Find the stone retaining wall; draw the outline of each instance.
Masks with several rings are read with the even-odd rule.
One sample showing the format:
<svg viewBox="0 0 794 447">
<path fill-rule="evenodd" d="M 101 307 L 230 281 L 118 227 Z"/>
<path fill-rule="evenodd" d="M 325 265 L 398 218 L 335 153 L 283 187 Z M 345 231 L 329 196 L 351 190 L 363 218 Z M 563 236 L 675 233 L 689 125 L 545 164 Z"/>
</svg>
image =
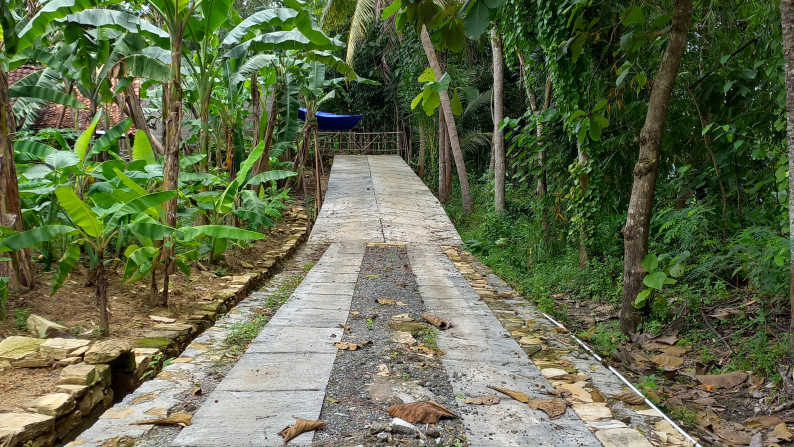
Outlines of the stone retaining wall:
<svg viewBox="0 0 794 447">
<path fill-rule="evenodd" d="M 30 363 L 64 366 L 58 383 L 52 393 L 37 398 L 25 405 L 27 412 L 11 413 L 0 413 L 0 447 L 50 447 L 68 442 L 92 425 L 114 401 L 134 390 L 142 383 L 155 376 L 167 360 L 176 356 L 197 336 L 213 325 L 216 319 L 226 312 L 279 271 L 284 261 L 292 256 L 308 235 L 311 227 L 309 219 L 301 208 L 288 211 L 292 218 L 287 239 L 280 248 L 267 253 L 256 265 L 253 272 L 233 277 L 230 286 L 208 297 L 197 305 L 192 314 L 176 322 L 157 324 L 131 347 L 117 340 L 100 341 L 90 346 L 88 340 L 56 338 L 41 341 L 24 337 L 10 337 L 23 344 L 35 340 L 34 354 L 8 362 L 12 367 L 23 367 Z"/>
</svg>

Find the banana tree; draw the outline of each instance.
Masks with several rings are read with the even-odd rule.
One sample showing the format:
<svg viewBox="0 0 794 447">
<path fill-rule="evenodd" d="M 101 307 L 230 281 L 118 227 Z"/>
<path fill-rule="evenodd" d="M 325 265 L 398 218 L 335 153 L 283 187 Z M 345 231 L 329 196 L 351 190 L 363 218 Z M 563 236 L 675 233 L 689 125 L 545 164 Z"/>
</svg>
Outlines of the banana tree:
<svg viewBox="0 0 794 447">
<path fill-rule="evenodd" d="M 91 207 L 68 186 L 60 186 L 55 191 L 59 204 L 72 225 L 45 225 L 6 238 L 0 246 L 0 252 L 31 247 L 63 235 L 75 235 L 76 239 L 70 243 L 60 259 L 57 272 L 52 284 L 51 293 L 55 293 L 64 283 L 67 276 L 78 262 L 83 249 L 96 259 L 96 291 L 95 296 L 99 309 L 99 328 L 102 335 L 109 335 L 109 311 L 107 297 L 108 280 L 106 273 L 106 254 L 111 243 L 119 231 L 125 227 L 132 216 L 136 216 L 146 212 L 156 212 L 156 208 L 177 195 L 177 191 L 163 191 L 141 196 L 120 204 L 114 212 L 97 207 Z"/>
<path fill-rule="evenodd" d="M 226 223 L 231 216 L 245 221 L 257 228 L 275 225 L 272 219 L 280 217 L 279 211 L 284 207 L 281 202 L 285 195 L 272 195 L 268 198 L 264 191 L 258 193 L 250 189 L 254 185 L 273 182 L 295 176 L 296 172 L 281 170 L 273 170 L 254 176 L 250 175 L 253 165 L 262 155 L 265 146 L 264 142 L 260 142 L 242 163 L 235 177 L 221 190 L 200 191 L 191 195 L 191 199 L 203 212 L 208 214 L 210 222 L 216 226 Z M 208 257 L 211 262 L 224 250 L 226 237 L 211 237 L 208 253 Z M 221 180 L 217 177 L 213 186 L 223 185 Z"/>
<path fill-rule="evenodd" d="M 35 85 L 29 85 L 18 88 L 9 88 L 8 83 L 7 71 L 25 62 L 23 58 L 16 59 L 19 53 L 32 46 L 48 29 L 48 25 L 54 20 L 93 6 L 95 2 L 91 0 L 52 0 L 45 5 L 26 23 L 19 23 L 12 12 L 17 4 L 16 0 L 7 0 L 0 3 L 0 225 L 19 231 L 23 230 L 21 206 L 19 196 L 13 148 L 11 135 L 16 131 L 16 124 L 10 102 L 11 98 L 30 97 L 50 102 L 56 102 L 72 107 L 83 107 L 75 99 L 57 90 Z M 0 276 L 13 277 L 19 286 L 32 289 L 34 283 L 33 268 L 29 252 L 23 250 L 12 253 L 7 257 L 12 261 L 0 261 Z"/>
</svg>

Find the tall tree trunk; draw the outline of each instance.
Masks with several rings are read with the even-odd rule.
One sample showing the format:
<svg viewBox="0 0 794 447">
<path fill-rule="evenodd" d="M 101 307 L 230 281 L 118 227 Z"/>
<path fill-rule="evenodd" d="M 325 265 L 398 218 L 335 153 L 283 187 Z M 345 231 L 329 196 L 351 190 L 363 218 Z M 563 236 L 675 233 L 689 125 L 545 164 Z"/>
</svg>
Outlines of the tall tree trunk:
<svg viewBox="0 0 794 447">
<path fill-rule="evenodd" d="M 6 226 L 20 232 L 24 230 L 23 225 L 17 175 L 14 159 L 12 135 L 16 130 L 16 126 L 10 102 L 8 90 L 8 79 L 6 74 L 0 66 L 0 225 Z M 16 287 L 31 289 L 34 285 L 34 272 L 30 255 L 28 250 L 21 250 L 2 257 L 10 257 L 12 263 L 0 262 L 0 276 L 8 275 L 12 277 Z"/>
<path fill-rule="evenodd" d="M 165 157 L 163 183 L 163 190 L 178 190 L 179 160 L 181 141 L 182 102 L 181 70 L 182 44 L 182 32 L 174 30 L 175 37 L 172 42 L 171 67 L 172 78 L 164 86 L 164 96 L 165 101 L 164 108 L 167 114 L 164 127 L 165 135 Z M 169 283 L 172 266 L 171 259 L 173 248 L 164 243 L 162 251 L 164 270 L 163 304 L 168 306 Z M 166 226 L 177 227 L 177 199 L 173 198 L 165 203 L 166 219 Z"/>
<path fill-rule="evenodd" d="M 659 151 L 666 121 L 669 102 L 685 50 L 692 6 L 692 0 L 674 0 L 674 12 L 668 44 L 650 95 L 646 120 L 639 137 L 639 158 L 633 172 L 634 178 L 626 224 L 622 231 L 624 236 L 624 286 L 620 321 L 621 331 L 626 334 L 635 332 L 642 319 L 641 313 L 633 305 L 639 292 L 643 290 L 643 279 L 646 273 L 641 264 L 648 251 L 649 230 L 658 170 Z"/>
<path fill-rule="evenodd" d="M 313 140 L 314 151 L 315 167 L 315 210 L 319 215 L 323 201 L 322 190 L 321 167 L 322 162 L 318 144 L 317 126 L 315 120 L 315 125 L 312 126 Z"/>
<path fill-rule="evenodd" d="M 504 211 L 505 205 L 505 176 L 506 178 L 505 139 L 504 134 L 500 129 L 500 124 L 504 117 L 504 75 L 503 44 L 496 25 L 493 25 L 491 31 L 491 41 L 493 64 L 493 141 L 492 145 L 494 154 L 494 183 L 495 187 L 494 194 L 494 208 L 495 212 L 500 213 Z"/>
<path fill-rule="evenodd" d="M 790 249 L 790 304 L 792 318 L 790 322 L 790 332 L 794 334 L 794 0 L 781 0 L 782 29 L 783 51 L 786 62 L 785 69 L 786 102 L 787 114 L 787 140 L 789 171 L 789 212 L 790 238 L 791 242 Z M 794 339 L 791 340 L 790 350 L 794 352 Z"/>
<path fill-rule="evenodd" d="M 439 143 L 438 147 L 439 177 L 438 195 L 441 202 L 444 203 L 448 202 L 450 197 L 450 192 L 447 188 L 447 163 L 446 159 L 447 155 L 446 145 L 447 135 L 445 119 L 443 112 L 439 109 Z"/>
<path fill-rule="evenodd" d="M 441 108 L 445 117 L 447 130 L 458 175 L 462 193 L 463 209 L 465 214 L 470 214 L 474 212 L 474 205 L 465 165 L 454 117 L 451 107 L 451 102 L 447 91 L 441 91 L 440 96 Z M 436 77 L 436 81 L 440 81 L 443 74 L 439 61 L 436 55 L 434 46 L 426 28 L 423 24 L 421 31 L 421 36 L 422 44 L 430 65 L 433 69 Z"/>
<path fill-rule="evenodd" d="M 448 133 L 445 142 L 445 156 L 444 160 L 445 164 L 445 176 L 446 190 L 449 197 L 452 193 L 453 173 L 453 169 L 452 165 L 454 157 L 451 148 L 451 142 Z"/>
</svg>

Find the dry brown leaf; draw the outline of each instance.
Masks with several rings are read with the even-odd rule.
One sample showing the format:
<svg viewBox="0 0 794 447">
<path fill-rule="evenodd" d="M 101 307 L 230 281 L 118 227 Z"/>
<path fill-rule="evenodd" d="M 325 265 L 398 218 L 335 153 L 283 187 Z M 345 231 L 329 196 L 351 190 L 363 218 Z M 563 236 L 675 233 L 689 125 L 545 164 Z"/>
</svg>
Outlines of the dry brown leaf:
<svg viewBox="0 0 794 447">
<path fill-rule="evenodd" d="M 779 439 L 790 441 L 792 438 L 792 434 L 789 430 L 783 421 L 775 426 L 774 431 L 775 436 Z"/>
<path fill-rule="evenodd" d="M 168 417 L 161 419 L 157 419 L 135 422 L 134 422 L 129 425 L 182 425 L 187 426 L 191 425 L 192 419 L 192 415 L 184 413 L 173 413 Z"/>
<path fill-rule="evenodd" d="M 681 346 L 664 346 L 659 349 L 664 353 L 673 356 L 681 356 L 687 352 L 688 352 L 688 348 Z"/>
<path fill-rule="evenodd" d="M 375 300 L 378 304 L 383 305 L 393 305 L 397 303 L 397 301 L 392 299 L 384 298 L 379 298 Z"/>
<path fill-rule="evenodd" d="M 397 301 L 394 303 L 398 306 L 404 306 L 408 305 L 408 303 L 401 301 Z"/>
<path fill-rule="evenodd" d="M 403 313 L 401 314 L 397 314 L 392 316 L 391 318 L 393 321 L 408 322 L 414 321 L 412 317 L 407 313 Z"/>
<path fill-rule="evenodd" d="M 683 358 L 679 357 L 672 356 L 667 354 L 659 354 L 650 359 L 650 360 L 660 366 L 666 367 L 670 367 L 674 368 L 682 366 L 684 362 Z"/>
<path fill-rule="evenodd" d="M 201 387 L 197 386 L 194 386 L 191 390 L 191 394 L 197 396 L 202 394 L 202 390 Z"/>
<path fill-rule="evenodd" d="M 669 345 L 673 345 L 679 340 L 677 336 L 674 334 L 665 334 L 653 338 L 652 341 L 663 344 Z"/>
<path fill-rule="evenodd" d="M 730 373 L 717 375 L 696 375 L 696 377 L 699 382 L 707 387 L 713 387 L 732 388 L 744 382 L 747 378 L 748 374 L 742 371 L 738 371 Z"/>
<path fill-rule="evenodd" d="M 555 376 L 549 377 L 548 376 L 548 380 L 552 380 L 567 381 L 576 382 L 585 381 L 589 380 L 589 376 L 580 374 L 563 374 Z"/>
<path fill-rule="evenodd" d="M 439 356 L 444 355 L 446 352 L 442 350 L 430 348 L 430 347 L 422 345 L 417 345 L 415 346 L 410 346 L 408 350 L 415 351 L 419 351 L 419 355 L 430 357 L 438 355 Z"/>
<path fill-rule="evenodd" d="M 437 316 L 432 314 L 425 313 L 420 316 L 434 326 L 442 330 L 446 330 L 452 326 L 451 322 L 444 320 Z"/>
<path fill-rule="evenodd" d="M 614 397 L 628 404 L 633 405 L 639 405 L 645 403 L 645 398 L 631 391 L 626 391 L 614 396 Z"/>
<path fill-rule="evenodd" d="M 720 425 L 715 424 L 713 432 L 727 443 L 734 445 L 748 445 L 751 441 L 751 437 L 749 433 L 742 431 L 735 430 L 725 425 L 719 424 Z"/>
<path fill-rule="evenodd" d="M 482 396 L 472 398 L 468 398 L 463 402 L 467 404 L 480 405 L 494 405 L 499 403 L 500 401 L 499 397 L 495 394 L 490 395 Z"/>
<path fill-rule="evenodd" d="M 494 387 L 489 385 L 488 388 L 490 388 L 501 393 L 505 394 L 510 397 L 520 402 L 524 403 L 528 403 L 531 399 L 529 396 L 521 392 L 503 388 Z"/>
<path fill-rule="evenodd" d="M 325 428 L 327 424 L 323 421 L 320 420 L 314 421 L 295 417 L 296 421 L 295 425 L 285 427 L 279 434 L 284 438 L 284 444 L 303 433 Z"/>
<path fill-rule="evenodd" d="M 776 416 L 760 416 L 747 420 L 745 423 L 746 427 L 750 428 L 750 429 L 758 427 L 766 429 L 767 428 L 776 426 L 784 421 L 781 418 Z"/>
<path fill-rule="evenodd" d="M 340 322 L 339 327 L 343 329 L 345 334 L 347 334 L 351 333 L 352 329 L 350 326 L 343 324 L 342 325 Z"/>
<path fill-rule="evenodd" d="M 592 400 L 597 403 L 604 402 L 606 402 L 606 397 L 601 392 L 597 390 L 594 390 L 590 392 Z"/>
<path fill-rule="evenodd" d="M 347 350 L 354 351 L 360 348 L 360 347 L 372 345 L 373 341 L 367 341 L 362 343 L 344 342 L 337 342 L 332 344 L 339 349 L 343 350 Z"/>
<path fill-rule="evenodd" d="M 423 401 L 392 406 L 387 409 L 387 413 L 394 417 L 402 419 L 410 423 L 417 423 L 434 424 L 443 418 L 458 418 L 458 416 L 443 406 L 433 401 Z"/>
<path fill-rule="evenodd" d="M 552 399 L 530 399 L 528 403 L 533 410 L 541 410 L 547 413 L 550 419 L 554 419 L 564 414 L 568 405 L 563 399 Z"/>
<path fill-rule="evenodd" d="M 379 364 L 377 367 L 378 371 L 377 376 L 387 377 L 392 375 L 388 368 L 389 367 L 385 364 Z"/>
</svg>

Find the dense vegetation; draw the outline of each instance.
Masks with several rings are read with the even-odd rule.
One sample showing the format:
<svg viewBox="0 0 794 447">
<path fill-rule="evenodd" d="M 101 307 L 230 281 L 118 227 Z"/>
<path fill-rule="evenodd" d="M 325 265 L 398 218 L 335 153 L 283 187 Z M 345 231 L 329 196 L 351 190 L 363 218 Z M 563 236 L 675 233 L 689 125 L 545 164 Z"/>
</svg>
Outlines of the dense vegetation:
<svg viewBox="0 0 794 447">
<path fill-rule="evenodd" d="M 730 328 L 728 342 L 736 346 L 733 367 L 774 372 L 787 350 L 790 316 L 789 176 L 786 137 L 786 92 L 780 6 L 774 2 L 633 2 L 510 0 L 491 16 L 491 34 L 468 40 L 458 48 L 444 47 L 443 40 L 437 44 L 451 81 L 444 86 L 461 103 L 457 122 L 476 206 L 473 213 L 465 206 L 457 180 L 451 196 L 444 191 L 450 163 L 438 147 L 446 145 L 438 114 L 429 102 L 410 103 L 431 79 L 422 75 L 427 66 L 418 35 L 410 30 L 397 33 L 389 20 L 370 25 L 368 36 L 356 49 L 355 70 L 382 83 L 384 87 L 353 86 L 348 106 L 368 114 L 368 124 L 390 130 L 395 122 L 409 122 L 413 130 L 415 167 L 448 207 L 469 248 L 548 310 L 564 317 L 564 309 L 553 296 L 606 303 L 623 310 L 623 328 L 613 320 L 598 327 L 611 340 L 621 340 L 620 332 L 655 331 L 680 317 L 694 342 L 718 337 L 710 328 Z M 652 170 L 656 173 L 643 198 L 648 207 L 645 249 L 638 241 L 642 226 L 635 223 L 633 243 L 627 239 L 627 210 L 638 200 L 638 180 Z M 504 51 L 504 118 L 494 127 L 492 110 L 500 103 L 494 93 L 494 51 Z M 501 129 L 506 142 L 506 199 L 503 209 L 499 202 L 498 163 L 493 156 Z M 717 306 L 741 308 L 742 303 L 754 303 L 758 310 L 737 312 L 724 322 L 710 315 Z M 670 65 L 671 41 L 678 38 L 680 68 Z M 655 100 L 665 75 L 670 101 Z M 656 156 L 647 147 L 655 139 L 659 143 Z M 625 273 L 630 272 L 632 287 L 624 287 Z M 627 267 L 624 258 L 630 254 L 636 265 Z"/>
</svg>

